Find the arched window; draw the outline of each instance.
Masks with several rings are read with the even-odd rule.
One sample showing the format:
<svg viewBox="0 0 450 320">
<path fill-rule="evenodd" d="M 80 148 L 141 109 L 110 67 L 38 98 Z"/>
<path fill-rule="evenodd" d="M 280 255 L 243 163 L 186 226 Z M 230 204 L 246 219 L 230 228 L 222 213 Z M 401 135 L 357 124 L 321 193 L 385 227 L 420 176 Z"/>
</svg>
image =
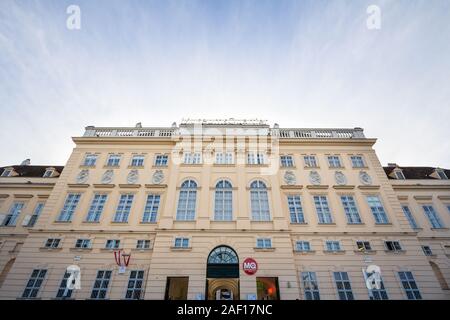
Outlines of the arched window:
<svg viewBox="0 0 450 320">
<path fill-rule="evenodd" d="M 221 180 L 216 184 L 215 191 L 215 200 L 214 219 L 221 221 L 228 221 L 232 220 L 232 186 L 230 182 L 226 180 Z"/>
<path fill-rule="evenodd" d="M 197 186 L 196 182 L 192 180 L 187 180 L 182 183 L 179 196 L 176 219 L 179 220 L 194 220 L 195 217 Z"/>
<path fill-rule="evenodd" d="M 212 250 L 208 258 L 207 263 L 210 264 L 238 264 L 238 258 L 236 253 L 234 250 L 227 246 L 219 246 Z"/>
<path fill-rule="evenodd" d="M 267 188 L 263 181 L 255 180 L 257 181 L 252 182 L 250 186 L 251 206 L 252 216 L 252 220 L 259 221 L 270 221 L 270 213 L 269 206 Z"/>
</svg>

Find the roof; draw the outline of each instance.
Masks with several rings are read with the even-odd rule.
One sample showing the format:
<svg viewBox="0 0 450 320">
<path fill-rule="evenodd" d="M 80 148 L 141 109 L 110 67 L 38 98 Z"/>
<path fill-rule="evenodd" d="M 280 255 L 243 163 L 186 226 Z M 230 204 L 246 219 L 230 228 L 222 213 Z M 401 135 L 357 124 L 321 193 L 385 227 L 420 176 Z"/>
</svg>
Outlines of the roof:
<svg viewBox="0 0 450 320">
<path fill-rule="evenodd" d="M 388 167 L 383 167 L 389 179 L 396 179 L 389 176 L 395 169 L 401 169 L 402 172 L 406 179 L 437 179 L 431 176 L 430 176 L 437 168 L 435 167 L 412 167 L 392 166 L 386 166 Z M 450 170 L 448 169 L 444 169 L 440 168 L 438 169 L 441 169 L 445 172 L 446 176 L 450 178 Z"/>
<path fill-rule="evenodd" d="M 61 173 L 65 166 L 40 165 L 13 165 L 11 166 L 0 167 L 0 176 L 6 168 L 13 168 L 14 170 L 18 175 L 14 176 L 15 177 L 43 177 L 44 174 L 47 168 L 55 168 L 55 170 L 59 173 Z"/>
</svg>

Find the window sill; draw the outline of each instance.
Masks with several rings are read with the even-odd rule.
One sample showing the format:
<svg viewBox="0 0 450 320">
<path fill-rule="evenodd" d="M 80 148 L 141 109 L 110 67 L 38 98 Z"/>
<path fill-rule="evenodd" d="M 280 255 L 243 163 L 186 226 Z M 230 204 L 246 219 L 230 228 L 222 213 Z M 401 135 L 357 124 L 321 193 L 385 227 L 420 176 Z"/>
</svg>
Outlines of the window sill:
<svg viewBox="0 0 450 320">
<path fill-rule="evenodd" d="M 311 166 L 304 166 L 304 169 L 309 169 L 313 170 L 316 169 L 320 169 L 320 167 L 318 166 L 313 167 Z"/>
<path fill-rule="evenodd" d="M 429 228 L 433 231 L 447 231 L 450 229 L 446 227 L 441 227 L 443 228 Z"/>
<path fill-rule="evenodd" d="M 357 167 L 353 167 L 352 165 L 352 169 L 366 169 L 366 170 L 370 168 L 366 166 Z"/>
<path fill-rule="evenodd" d="M 186 167 L 190 166 L 199 167 L 203 166 L 203 163 L 194 163 L 196 164 L 192 163 L 193 164 L 187 163 L 181 163 L 180 166 L 182 167 Z"/>
<path fill-rule="evenodd" d="M 103 168 L 106 169 L 119 169 L 120 167 L 120 165 L 114 166 L 104 165 Z"/>
<path fill-rule="evenodd" d="M 157 223 L 157 221 L 142 221 L 140 222 L 139 223 L 139 224 L 148 225 L 156 225 Z"/>
<path fill-rule="evenodd" d="M 431 254 L 429 255 L 425 255 L 426 257 L 430 259 L 434 259 L 437 258 L 437 254 Z"/>
<path fill-rule="evenodd" d="M 152 165 L 152 168 L 155 169 L 164 168 L 168 168 L 168 165 Z"/>
<path fill-rule="evenodd" d="M 375 223 L 375 226 L 392 226 L 392 223 L 388 222 L 389 223 Z"/>
<path fill-rule="evenodd" d="M 346 251 L 344 250 L 324 250 L 323 252 L 326 254 L 345 254 Z"/>
<path fill-rule="evenodd" d="M 95 169 L 96 166 L 94 165 L 80 165 L 79 168 L 82 169 Z"/>
<path fill-rule="evenodd" d="M 100 221 L 82 221 L 83 224 L 100 224 Z"/>
<path fill-rule="evenodd" d="M 132 248 L 131 251 L 134 252 L 147 252 L 153 250 L 153 248 Z"/>
<path fill-rule="evenodd" d="M 61 251 L 62 249 L 62 247 L 51 248 L 45 247 L 40 247 L 39 250 L 42 251 Z"/>
<path fill-rule="evenodd" d="M 90 248 L 78 248 L 75 247 L 68 249 L 72 252 L 84 252 L 91 251 L 94 249 Z"/>
<path fill-rule="evenodd" d="M 385 250 L 384 249 L 385 253 L 392 254 L 405 254 L 406 252 L 406 250 Z"/>
<path fill-rule="evenodd" d="M 286 170 L 292 169 L 296 169 L 296 166 L 280 166 L 280 169 L 288 169 Z"/>
<path fill-rule="evenodd" d="M 275 251 L 275 248 L 274 247 L 268 248 L 264 248 L 254 247 L 254 251 L 261 252 L 271 252 Z"/>
<path fill-rule="evenodd" d="M 329 223 L 320 223 L 319 221 L 318 225 L 323 226 L 336 226 L 336 223 L 333 222 Z"/>
<path fill-rule="evenodd" d="M 301 250 L 294 250 L 294 253 L 303 255 L 314 254 L 317 252 L 314 250 L 305 251 Z"/>
<path fill-rule="evenodd" d="M 269 167 L 269 164 L 246 164 L 246 167 Z"/>
<path fill-rule="evenodd" d="M 368 250 L 362 251 L 358 250 L 354 250 L 355 253 L 361 255 L 372 255 L 376 254 L 376 250 Z"/>
<path fill-rule="evenodd" d="M 10 227 L 8 228 L 13 228 L 17 226 L 15 225 L 4 225 L 0 226 L 1 227 L 8 227 L 6 228 Z"/>
<path fill-rule="evenodd" d="M 329 169 L 333 169 L 342 170 L 346 168 L 342 166 L 336 167 L 329 166 Z"/>
<path fill-rule="evenodd" d="M 235 164 L 234 163 L 228 164 L 224 164 L 214 163 L 213 166 L 216 167 L 235 167 Z"/>
<path fill-rule="evenodd" d="M 54 221 L 54 223 L 61 224 L 69 224 L 73 222 L 71 221 L 63 221 L 58 220 Z"/>
<path fill-rule="evenodd" d="M 144 169 L 144 168 L 143 164 L 142 166 L 136 166 L 131 165 L 127 166 L 127 169 Z"/>
<path fill-rule="evenodd" d="M 100 251 L 103 252 L 108 252 L 122 250 L 124 249 L 120 247 L 118 248 L 101 248 Z"/>
<path fill-rule="evenodd" d="M 289 223 L 293 226 L 306 226 L 309 224 L 306 222 L 291 222 Z"/>
<path fill-rule="evenodd" d="M 363 226 L 366 224 L 362 222 L 360 223 L 347 223 L 347 226 Z"/>
<path fill-rule="evenodd" d="M 113 221 L 112 220 L 111 225 L 126 225 L 129 223 L 126 221 Z"/>
<path fill-rule="evenodd" d="M 18 297 L 18 298 L 15 299 L 18 300 L 41 300 L 43 299 L 39 297 L 31 298 Z"/>
<path fill-rule="evenodd" d="M 192 249 L 192 247 L 178 247 L 172 246 L 170 247 L 171 251 L 191 251 Z"/>
<path fill-rule="evenodd" d="M 237 221 L 234 219 L 230 220 L 211 220 L 211 222 L 218 223 L 232 223 Z"/>
</svg>

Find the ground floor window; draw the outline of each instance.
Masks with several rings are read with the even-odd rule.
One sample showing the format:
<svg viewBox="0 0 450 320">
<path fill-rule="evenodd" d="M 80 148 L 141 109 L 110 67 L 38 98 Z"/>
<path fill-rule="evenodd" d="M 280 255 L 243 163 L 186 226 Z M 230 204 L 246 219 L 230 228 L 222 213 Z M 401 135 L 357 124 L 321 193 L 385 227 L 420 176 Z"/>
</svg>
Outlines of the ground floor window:
<svg viewBox="0 0 450 320">
<path fill-rule="evenodd" d="M 187 300 L 188 285 L 189 277 L 167 277 L 166 289 L 165 296 L 165 300 Z"/>
<path fill-rule="evenodd" d="M 279 293 L 278 278 L 276 277 L 258 277 L 256 278 L 257 286 L 257 299 L 260 300 L 279 300 Z"/>
</svg>

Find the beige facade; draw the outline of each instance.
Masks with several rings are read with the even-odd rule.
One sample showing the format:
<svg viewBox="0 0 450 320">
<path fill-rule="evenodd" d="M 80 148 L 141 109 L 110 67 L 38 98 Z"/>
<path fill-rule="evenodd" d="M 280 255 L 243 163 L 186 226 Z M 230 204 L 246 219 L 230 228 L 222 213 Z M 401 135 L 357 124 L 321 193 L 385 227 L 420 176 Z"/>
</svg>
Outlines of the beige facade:
<svg viewBox="0 0 450 320">
<path fill-rule="evenodd" d="M 363 272 L 368 265 L 379 265 L 387 297 L 391 299 L 408 299 L 408 294 L 425 299 L 448 299 L 450 239 L 450 179 L 406 180 L 391 179 L 381 165 L 373 148 L 376 140 L 364 137 L 362 129 L 282 129 L 254 121 L 238 122 L 229 120 L 222 122 L 189 122 L 166 128 L 103 128 L 87 127 L 84 136 L 72 138 L 76 145 L 61 174 L 50 184 L 47 178 L 36 178 L 31 185 L 22 177 L 0 177 L 0 213 L 7 213 L 16 199 L 26 200 L 15 227 L 0 227 L 0 263 L 2 282 L 0 299 L 33 298 L 52 299 L 57 297 L 66 268 L 75 264 L 81 268 L 81 289 L 72 292 L 71 298 L 79 299 L 100 298 L 92 295 L 99 270 L 112 271 L 104 298 L 121 300 L 126 297 L 132 270 L 143 270 L 141 299 L 166 299 L 169 277 L 187 277 L 187 299 L 205 299 L 217 289 L 232 290 L 234 298 L 249 299 L 267 297 L 275 290 L 280 299 L 307 299 L 303 272 L 315 272 L 320 299 L 338 299 L 343 296 L 358 299 L 370 299 Z M 215 247 L 226 246 L 235 251 L 238 261 L 238 278 L 208 277 L 208 257 Z M 114 258 L 115 248 L 105 248 L 107 240 L 120 240 L 119 248 L 132 255 L 126 273 L 120 273 Z M 24 228 L 20 222 L 41 200 L 45 200 L 44 208 L 33 228 Z M 34 269 L 47 270 L 35 294 L 23 295 Z M 422 205 L 432 205 L 442 224 L 438 227 L 431 227 Z M 253 258 L 259 266 L 252 276 L 244 272 L 242 263 L 247 258 Z M 343 291 L 336 279 L 336 272 L 346 272 L 351 290 Z M 402 284 L 402 277 L 412 275 L 418 290 L 407 292 Z M 402 208 L 409 206 L 419 226 L 413 229 Z M 91 240 L 87 248 L 76 248 L 78 239 Z M 370 242 L 370 249 L 360 251 L 356 241 Z M 309 242 L 309 250 L 300 250 L 298 241 Z M 48 239 L 60 239 L 57 247 L 48 246 Z M 217 184 L 227 180 L 226 195 Z M 400 247 L 393 249 L 386 241 L 397 241 Z M 432 253 L 425 256 L 423 245 L 431 247 Z M 145 241 L 150 240 L 148 248 L 136 248 Z M 97 207 L 102 194 L 104 202 L 102 211 Z M 275 278 L 266 288 L 264 278 Z M 95 157 L 95 163 L 86 163 L 86 157 Z M 347 203 L 348 215 L 344 209 L 343 196 Z M 78 200 L 67 203 L 70 195 Z M 114 165 L 114 155 L 121 159 Z"/>
</svg>

